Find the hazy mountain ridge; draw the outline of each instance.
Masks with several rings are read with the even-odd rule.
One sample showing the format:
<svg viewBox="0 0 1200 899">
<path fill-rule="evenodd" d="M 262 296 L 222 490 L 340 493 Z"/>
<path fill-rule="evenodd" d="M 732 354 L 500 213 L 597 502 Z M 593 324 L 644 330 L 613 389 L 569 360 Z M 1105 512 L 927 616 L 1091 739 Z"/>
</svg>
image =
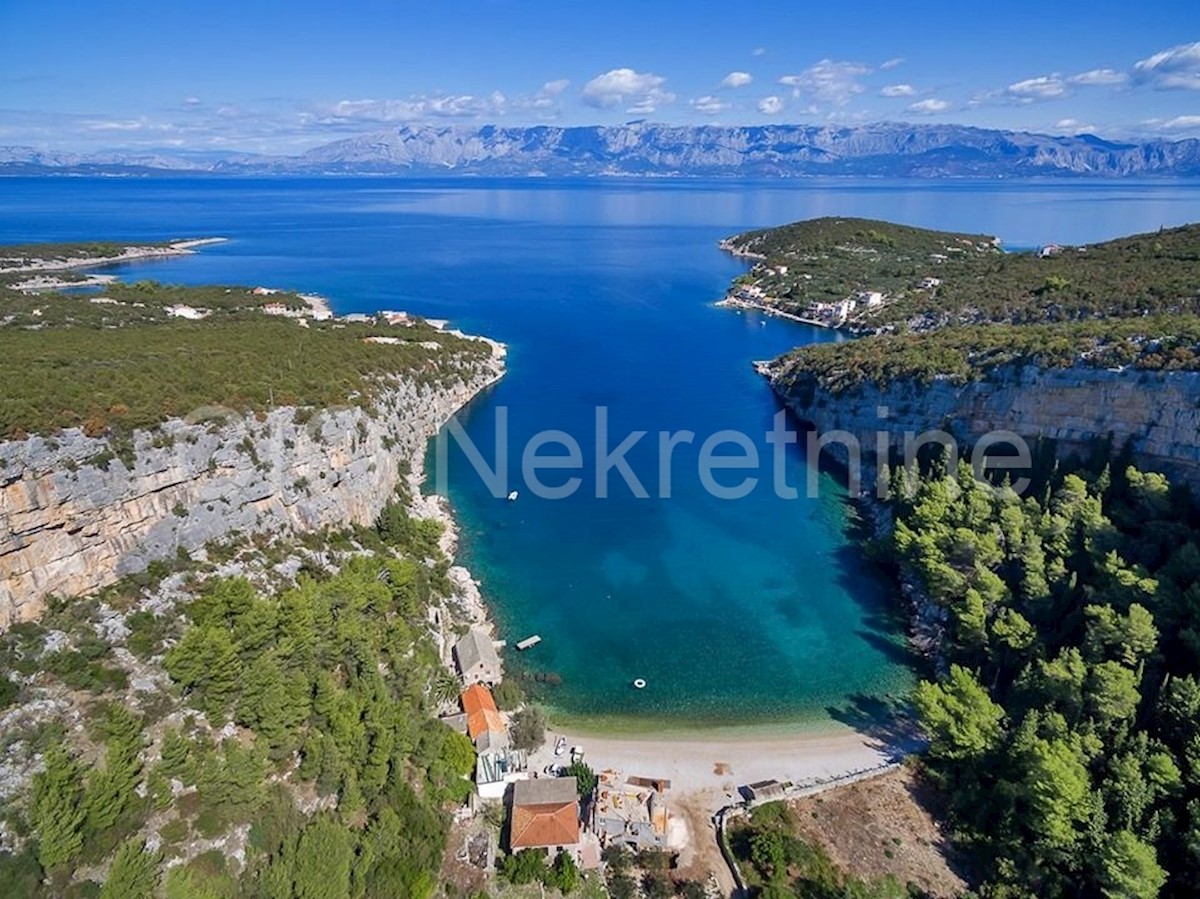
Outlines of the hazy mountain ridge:
<svg viewBox="0 0 1200 899">
<path fill-rule="evenodd" d="M 842 175 L 906 177 L 1072 175 L 1115 177 L 1143 175 L 1187 176 L 1200 174 L 1200 139 L 1117 143 L 1090 135 L 1058 136 L 947 125 L 876 124 L 844 127 L 785 125 L 747 127 L 683 126 L 634 123 L 618 126 L 443 127 L 407 126 L 335 141 L 294 157 L 233 154 L 220 158 L 155 152 L 78 154 L 46 152 L 24 147 L 0 147 L 0 175 L 75 172 L 135 173 L 160 171 L 241 174 L 340 174 L 351 173 L 521 175 L 787 176 Z"/>
</svg>

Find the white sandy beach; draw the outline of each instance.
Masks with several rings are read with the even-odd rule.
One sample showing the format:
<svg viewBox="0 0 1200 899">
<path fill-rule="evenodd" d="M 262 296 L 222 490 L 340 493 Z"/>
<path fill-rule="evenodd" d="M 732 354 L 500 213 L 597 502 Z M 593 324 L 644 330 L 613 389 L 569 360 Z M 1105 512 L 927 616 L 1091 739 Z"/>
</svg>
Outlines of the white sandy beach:
<svg viewBox="0 0 1200 899">
<path fill-rule="evenodd" d="M 569 745 L 583 748 L 586 762 L 596 771 L 611 768 L 630 774 L 670 779 L 674 795 L 699 794 L 713 803 L 711 811 L 737 799 L 737 788 L 756 781 L 775 779 L 799 784 L 831 779 L 880 767 L 898 758 L 897 749 L 883 746 L 877 739 L 833 722 L 819 729 L 786 734 L 716 731 L 710 739 L 700 734 L 641 738 L 637 736 L 601 736 L 584 732 L 551 729 L 547 735 L 547 747 L 552 747 L 560 735 L 565 736 Z M 553 751 L 545 751 L 548 765 Z"/>
<path fill-rule="evenodd" d="M 713 817 L 718 810 L 742 801 L 739 788 L 755 782 L 772 779 L 800 786 L 844 782 L 877 773 L 902 756 L 902 747 L 886 747 L 874 738 L 833 722 L 815 729 L 787 734 L 759 731 L 717 731 L 707 738 L 702 734 L 672 736 L 606 736 L 549 727 L 545 744 L 530 760 L 531 770 L 539 773 L 548 764 L 566 764 L 570 755 L 554 756 L 553 748 L 560 735 L 566 738 L 568 746 L 582 748 L 585 762 L 596 771 L 613 769 L 628 775 L 669 779 L 670 845 L 679 852 L 680 869 L 698 880 L 714 876 L 723 895 L 730 895 L 736 888 L 717 844 Z"/>
</svg>

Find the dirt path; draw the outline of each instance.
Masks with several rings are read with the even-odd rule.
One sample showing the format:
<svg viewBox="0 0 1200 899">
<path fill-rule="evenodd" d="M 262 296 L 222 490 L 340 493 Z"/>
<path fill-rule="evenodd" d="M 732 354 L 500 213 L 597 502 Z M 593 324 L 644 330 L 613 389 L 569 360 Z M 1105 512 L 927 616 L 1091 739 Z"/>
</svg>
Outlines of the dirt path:
<svg viewBox="0 0 1200 899">
<path fill-rule="evenodd" d="M 721 804 L 721 796 L 693 793 L 676 799 L 674 811 L 687 828 L 687 842 L 680 852 L 677 873 L 681 879 L 693 880 L 705 883 L 714 874 L 724 896 L 730 896 L 735 888 L 732 877 L 718 846 L 715 828 L 713 824 L 711 806 Z"/>
</svg>

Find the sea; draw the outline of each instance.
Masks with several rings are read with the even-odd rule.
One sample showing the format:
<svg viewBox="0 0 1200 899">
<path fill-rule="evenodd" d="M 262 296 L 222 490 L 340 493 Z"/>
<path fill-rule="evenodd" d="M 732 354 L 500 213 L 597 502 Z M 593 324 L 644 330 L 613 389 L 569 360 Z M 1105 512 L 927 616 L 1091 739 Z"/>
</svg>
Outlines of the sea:
<svg viewBox="0 0 1200 899">
<path fill-rule="evenodd" d="M 717 249 L 721 238 L 746 230 L 826 215 L 861 216 L 942 229 L 997 235 L 1008 249 L 1093 241 L 1200 220 L 1200 183 L 1193 181 L 631 180 L 132 177 L 0 178 L 0 242 L 228 237 L 188 257 L 124 265 L 122 277 L 166 282 L 262 285 L 323 294 L 338 313 L 406 310 L 508 345 L 507 375 L 462 411 L 441 455 L 431 444 L 429 487 L 447 493 L 463 532 L 459 559 L 477 578 L 508 648 L 507 665 L 560 724 L 644 734 L 754 727 L 805 729 L 858 720 L 903 697 L 920 673 L 907 653 L 897 592 L 853 538 L 849 500 L 835 473 L 816 470 L 801 445 L 765 442 L 781 406 L 751 365 L 805 344 L 846 339 L 827 329 L 713 306 L 748 264 Z M 534 634 L 542 641 L 522 653 L 511 645 Z M 527 458 L 544 460 L 534 474 L 543 489 L 528 480 Z M 495 476 L 471 462 L 470 445 Z M 679 438 L 665 461 L 661 442 Z M 780 477 L 798 496 L 774 489 Z"/>
</svg>

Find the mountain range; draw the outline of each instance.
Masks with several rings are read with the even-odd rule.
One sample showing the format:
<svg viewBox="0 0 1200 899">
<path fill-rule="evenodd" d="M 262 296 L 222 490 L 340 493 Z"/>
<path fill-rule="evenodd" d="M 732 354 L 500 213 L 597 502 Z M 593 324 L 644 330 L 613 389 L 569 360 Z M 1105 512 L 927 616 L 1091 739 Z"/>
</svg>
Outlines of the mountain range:
<svg viewBox="0 0 1200 899">
<path fill-rule="evenodd" d="M 198 174 L 357 174 L 531 176 L 682 176 L 793 177 L 835 175 L 882 177 L 1009 177 L 1063 175 L 1104 177 L 1200 175 L 1200 139 L 1115 142 L 1090 135 L 1060 136 L 959 126 L 886 123 L 852 126 L 769 125 L 752 127 L 680 126 L 635 122 L 618 126 L 440 127 L 406 126 L 331 142 L 296 156 L 117 151 L 83 154 L 49 152 L 27 147 L 0 147 L 0 175 L 193 173 Z"/>
</svg>

